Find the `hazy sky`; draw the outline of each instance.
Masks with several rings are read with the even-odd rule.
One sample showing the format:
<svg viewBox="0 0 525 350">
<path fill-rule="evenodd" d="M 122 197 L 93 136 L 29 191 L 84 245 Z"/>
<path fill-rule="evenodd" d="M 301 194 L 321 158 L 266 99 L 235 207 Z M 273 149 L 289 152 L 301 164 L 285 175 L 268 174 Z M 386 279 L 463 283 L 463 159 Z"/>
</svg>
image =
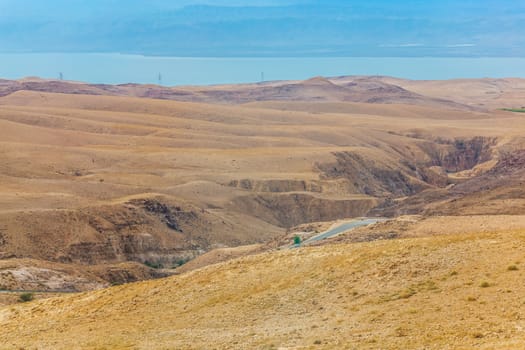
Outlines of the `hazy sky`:
<svg viewBox="0 0 525 350">
<path fill-rule="evenodd" d="M 517 0 L 344 0 L 328 0 L 322 1 L 300 0 L 66 0 L 0 0 L 0 52 L 112 52 L 183 56 L 448 56 L 512 56 L 525 57 L 525 1 Z"/>
</svg>

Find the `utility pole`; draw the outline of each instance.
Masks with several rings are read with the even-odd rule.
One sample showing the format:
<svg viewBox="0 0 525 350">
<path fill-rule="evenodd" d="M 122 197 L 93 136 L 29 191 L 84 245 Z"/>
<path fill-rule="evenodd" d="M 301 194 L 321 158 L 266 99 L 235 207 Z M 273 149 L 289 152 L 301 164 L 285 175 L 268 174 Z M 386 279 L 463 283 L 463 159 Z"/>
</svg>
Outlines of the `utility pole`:
<svg viewBox="0 0 525 350">
<path fill-rule="evenodd" d="M 160 72 L 158 75 L 158 84 L 161 85 L 162 85 L 162 76 Z"/>
</svg>

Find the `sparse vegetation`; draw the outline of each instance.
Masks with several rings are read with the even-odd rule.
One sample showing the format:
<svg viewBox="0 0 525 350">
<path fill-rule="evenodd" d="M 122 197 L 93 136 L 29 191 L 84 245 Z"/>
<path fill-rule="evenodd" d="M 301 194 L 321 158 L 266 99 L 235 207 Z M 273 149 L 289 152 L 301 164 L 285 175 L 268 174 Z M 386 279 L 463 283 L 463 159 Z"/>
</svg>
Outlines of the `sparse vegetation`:
<svg viewBox="0 0 525 350">
<path fill-rule="evenodd" d="M 19 297 L 19 302 L 29 302 L 33 300 L 34 300 L 34 294 L 29 292 L 25 292 L 27 293 L 22 293 Z"/>
<path fill-rule="evenodd" d="M 512 265 L 508 266 L 507 270 L 510 271 L 517 271 L 518 269 L 519 268 L 515 265 Z"/>
<path fill-rule="evenodd" d="M 489 282 L 485 281 L 483 281 L 480 285 L 481 288 L 486 288 L 491 286 Z"/>
<path fill-rule="evenodd" d="M 147 260 L 143 264 L 153 269 L 159 269 L 163 268 L 163 265 L 161 263 L 155 262 L 151 262 Z"/>
<path fill-rule="evenodd" d="M 190 258 L 181 258 L 183 259 L 179 259 L 176 263 L 176 267 L 175 265 L 174 268 L 179 267 L 185 264 L 191 260 Z"/>
<path fill-rule="evenodd" d="M 505 108 L 502 110 L 506 111 L 518 113 L 525 113 L 525 107 L 521 107 L 523 108 Z"/>
<path fill-rule="evenodd" d="M 295 236 L 294 237 L 294 244 L 296 245 L 300 245 L 301 243 L 301 237 L 297 235 Z"/>
<path fill-rule="evenodd" d="M 408 333 L 407 329 L 403 326 L 400 326 L 395 329 L 395 335 L 398 337 L 406 337 Z"/>
<path fill-rule="evenodd" d="M 407 299 L 411 297 L 417 293 L 417 292 L 415 289 L 411 288 L 407 288 L 397 294 L 397 297 L 394 297 L 393 300 L 400 299 Z"/>
</svg>

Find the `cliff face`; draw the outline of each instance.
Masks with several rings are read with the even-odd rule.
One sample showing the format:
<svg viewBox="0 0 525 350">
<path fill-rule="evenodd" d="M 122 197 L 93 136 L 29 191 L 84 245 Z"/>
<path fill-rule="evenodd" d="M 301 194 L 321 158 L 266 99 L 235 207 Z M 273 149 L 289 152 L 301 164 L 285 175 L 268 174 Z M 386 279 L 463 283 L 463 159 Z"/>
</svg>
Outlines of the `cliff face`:
<svg viewBox="0 0 525 350">
<path fill-rule="evenodd" d="M 169 274 L 150 268 L 142 264 L 130 262 L 117 264 L 85 266 L 84 265 L 68 264 L 30 259 L 10 259 L 8 260 L 0 260 L 0 290 L 38 291 L 49 292 L 72 292 L 85 291 L 107 287 L 111 285 L 120 284 L 142 280 L 165 277 Z"/>
<path fill-rule="evenodd" d="M 332 199 L 324 198 L 305 193 L 287 193 L 281 194 L 262 193 L 238 198 L 234 201 L 236 208 L 241 208 L 246 214 L 254 216 L 271 223 L 283 227 L 290 227 L 309 222 L 328 221 L 346 218 L 364 216 L 372 208 L 377 204 L 377 200 L 373 198 L 347 199 Z"/>
<path fill-rule="evenodd" d="M 279 230 L 269 225 L 262 227 L 236 222 L 228 228 L 219 216 L 191 205 L 171 202 L 165 199 L 135 199 L 126 203 L 109 206 L 94 207 L 76 210 L 21 213 L 14 215 L 4 214 L 2 219 L 6 226 L 1 233 L 0 256 L 4 258 L 21 258 L 28 257 L 65 263 L 86 264 L 95 264 L 134 261 L 153 264 L 165 267 L 173 267 L 217 245 L 235 245 L 261 242 L 275 236 Z"/>
<path fill-rule="evenodd" d="M 400 164 L 396 167 L 385 164 L 381 164 L 356 153 L 348 152 L 338 152 L 333 155 L 337 158 L 335 163 L 327 163 L 319 165 L 322 177 L 328 179 L 345 179 L 354 189 L 357 193 L 369 195 L 376 197 L 405 196 L 416 193 L 428 187 L 426 183 L 415 176 L 415 169 L 411 170 L 408 165 Z"/>
<path fill-rule="evenodd" d="M 481 163 L 488 161 L 492 158 L 492 148 L 496 145 L 497 139 L 488 137 L 483 137 L 479 136 L 471 139 L 464 139 L 460 138 L 452 140 L 437 140 L 437 142 L 424 142 L 419 145 L 423 151 L 427 153 L 429 160 L 428 164 L 432 166 L 439 166 L 448 172 L 457 172 L 470 169 Z"/>
<path fill-rule="evenodd" d="M 317 181 L 274 179 L 264 180 L 242 179 L 240 180 L 233 180 L 227 185 L 240 189 L 258 192 L 300 192 L 304 191 L 309 192 L 315 192 L 319 193 L 323 191 L 323 184 Z"/>
<path fill-rule="evenodd" d="M 403 152 L 399 151 L 397 165 L 383 163 L 354 152 L 335 152 L 336 163 L 325 163 L 318 165 L 322 179 L 344 179 L 356 192 L 377 197 L 400 197 L 414 195 L 426 189 L 444 187 L 451 183 L 446 173 L 458 172 L 472 169 L 476 166 L 493 158 L 493 149 L 498 139 L 485 137 L 475 137 L 471 139 L 436 140 L 424 140 L 414 143 L 421 154 L 419 158 L 407 151 Z"/>
</svg>

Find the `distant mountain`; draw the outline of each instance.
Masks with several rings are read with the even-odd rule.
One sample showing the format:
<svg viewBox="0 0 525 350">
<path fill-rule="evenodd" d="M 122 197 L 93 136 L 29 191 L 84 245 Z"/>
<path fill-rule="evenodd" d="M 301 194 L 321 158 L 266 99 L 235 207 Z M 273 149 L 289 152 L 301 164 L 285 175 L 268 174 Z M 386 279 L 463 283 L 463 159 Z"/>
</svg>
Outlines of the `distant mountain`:
<svg viewBox="0 0 525 350">
<path fill-rule="evenodd" d="M 205 86 L 197 87 L 164 87 L 156 85 L 126 84 L 117 85 L 97 84 L 88 84 L 77 82 L 45 80 L 36 78 L 30 78 L 22 80 L 0 80 L 0 97 L 6 96 L 19 91 L 34 91 L 67 94 L 125 96 L 191 102 L 197 102 L 227 104 L 241 104 L 255 102 L 349 102 L 376 104 L 397 104 L 418 105 L 465 110 L 474 109 L 467 104 L 455 102 L 451 99 L 437 98 L 413 92 L 387 81 L 396 79 L 385 77 L 348 77 L 327 78 L 317 77 L 302 81 L 280 81 L 251 84 Z M 505 90 L 510 90 L 505 81 L 500 79 L 500 89 Z M 482 80 L 473 80 L 480 83 Z M 410 81 L 399 81 L 405 83 Z"/>
<path fill-rule="evenodd" d="M 333 56 L 341 55 L 360 56 L 525 56 L 525 36 L 521 35 L 525 18 L 525 3 L 507 0 L 425 1 L 416 0 L 396 1 L 305 1 L 230 1 L 104 0 L 0 0 L 0 51 L 7 52 L 113 52 L 184 56 Z"/>
</svg>

